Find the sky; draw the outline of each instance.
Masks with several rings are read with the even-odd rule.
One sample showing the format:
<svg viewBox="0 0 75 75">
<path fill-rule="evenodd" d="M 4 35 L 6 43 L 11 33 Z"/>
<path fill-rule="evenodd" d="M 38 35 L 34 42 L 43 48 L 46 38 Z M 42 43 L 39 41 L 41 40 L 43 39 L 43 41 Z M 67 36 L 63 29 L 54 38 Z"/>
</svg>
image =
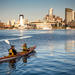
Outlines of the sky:
<svg viewBox="0 0 75 75">
<path fill-rule="evenodd" d="M 51 8 L 53 8 L 53 13 L 54 15 L 62 17 L 64 20 L 65 14 L 65 8 L 73 8 L 71 9 L 75 10 L 75 0 L 0 0 L 0 19 L 1 21 L 6 22 L 9 20 L 14 20 L 12 19 L 18 20 L 19 19 L 19 15 L 22 14 L 23 14 L 25 19 L 29 19 L 29 21 L 35 21 L 39 19 L 43 19 L 43 18 L 47 13 L 48 15 L 48 10 Z"/>
</svg>

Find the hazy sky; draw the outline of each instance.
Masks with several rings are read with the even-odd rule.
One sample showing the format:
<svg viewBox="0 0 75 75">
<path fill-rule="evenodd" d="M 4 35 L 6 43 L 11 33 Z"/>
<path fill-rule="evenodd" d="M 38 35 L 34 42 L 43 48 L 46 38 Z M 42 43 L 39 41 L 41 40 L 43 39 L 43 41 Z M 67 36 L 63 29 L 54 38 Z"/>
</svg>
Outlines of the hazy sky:
<svg viewBox="0 0 75 75">
<path fill-rule="evenodd" d="M 73 8 L 71 9 L 75 10 L 75 0 L 0 0 L 0 20 L 5 22 L 9 20 L 15 19 L 18 20 L 19 16 L 19 14 L 24 14 L 24 18 L 27 19 L 27 18 L 32 21 L 34 20 L 41 19 L 47 14 L 48 14 L 48 12 L 49 8 L 53 8 L 55 10 L 53 12 L 54 14 L 63 18 L 65 17 L 65 8 Z"/>
</svg>

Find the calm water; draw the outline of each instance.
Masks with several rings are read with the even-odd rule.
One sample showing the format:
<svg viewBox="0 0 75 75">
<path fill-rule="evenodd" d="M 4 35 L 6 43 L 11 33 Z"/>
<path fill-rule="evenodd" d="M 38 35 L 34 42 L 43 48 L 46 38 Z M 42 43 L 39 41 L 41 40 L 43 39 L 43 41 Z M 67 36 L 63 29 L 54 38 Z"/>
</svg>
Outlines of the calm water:
<svg viewBox="0 0 75 75">
<path fill-rule="evenodd" d="M 8 39 L 9 40 L 11 44 L 15 45 L 15 46 L 17 50 L 17 51 L 21 51 L 22 48 L 21 47 L 24 42 L 26 42 L 28 45 L 28 47 L 35 45 L 37 46 L 36 51 L 36 53 L 35 54 L 31 54 L 29 58 L 26 59 L 26 58 L 22 58 L 16 61 L 17 62 L 13 61 L 10 61 L 13 63 L 8 62 L 0 63 L 0 75 L 75 75 L 75 30 L 53 30 L 49 31 L 41 30 L 27 30 L 23 31 L 15 30 L 0 30 L 0 57 L 8 55 L 8 50 L 10 47 L 9 45 L 4 42 L 4 40 Z M 25 62 L 24 59 L 26 60 Z"/>
</svg>

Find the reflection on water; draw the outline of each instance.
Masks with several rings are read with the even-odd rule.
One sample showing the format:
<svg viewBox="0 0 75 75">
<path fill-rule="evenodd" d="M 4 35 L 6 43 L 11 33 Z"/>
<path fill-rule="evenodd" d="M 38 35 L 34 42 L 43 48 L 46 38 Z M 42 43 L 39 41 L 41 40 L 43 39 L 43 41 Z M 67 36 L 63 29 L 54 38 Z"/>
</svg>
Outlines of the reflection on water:
<svg viewBox="0 0 75 75">
<path fill-rule="evenodd" d="M 53 43 L 51 43 L 50 46 L 50 53 L 51 51 L 50 56 L 54 56 L 54 48 L 55 50 Z"/>
<path fill-rule="evenodd" d="M 75 40 L 68 40 L 66 43 L 65 48 L 66 46 L 65 50 L 66 48 L 66 52 L 75 52 L 74 47 L 75 49 Z"/>
<path fill-rule="evenodd" d="M 16 63 L 20 60 L 16 61 L 16 59 L 12 59 L 14 60 L 11 60 L 7 63 L 9 63 L 9 67 L 12 71 L 12 69 L 16 69 Z M 22 57 L 23 63 L 27 63 L 27 56 L 24 56 Z"/>
<path fill-rule="evenodd" d="M 27 56 L 23 56 L 25 57 L 22 57 L 23 62 L 26 63 L 27 63 Z"/>
<path fill-rule="evenodd" d="M 20 36 L 23 36 L 23 30 L 20 30 Z"/>
<path fill-rule="evenodd" d="M 16 69 L 16 64 L 19 60 L 20 62 L 20 59 L 15 59 L 8 61 L 9 65 L 9 68 L 12 69 Z M 30 58 L 32 55 L 34 58 L 36 51 L 35 50 L 28 55 L 22 57 L 22 59 L 23 63 L 27 63 L 27 58 Z"/>
<path fill-rule="evenodd" d="M 9 64 L 10 69 L 16 69 L 16 59 L 12 60 L 11 61 L 10 59 Z"/>
<path fill-rule="evenodd" d="M 60 51 L 63 49 L 64 49 L 64 51 L 68 53 L 70 55 L 75 55 L 75 54 L 73 54 L 74 51 L 75 53 L 75 40 L 66 40 L 64 43 L 64 44 L 63 48 L 60 49 Z M 51 42 L 49 47 L 51 48 L 49 48 L 50 52 L 50 56 L 54 56 L 54 55 L 56 48 L 56 47 L 60 47 L 62 46 L 57 45 L 59 46 L 56 46 L 56 44 L 52 43 Z M 59 50 L 59 49 L 58 48 L 58 50 Z M 73 53 L 71 53 L 71 52 L 72 52 Z"/>
<path fill-rule="evenodd" d="M 69 37 L 71 37 L 71 39 L 70 40 L 66 40 L 66 42 L 65 42 L 65 50 L 66 50 L 66 52 L 70 53 L 69 55 L 75 55 L 75 54 L 71 53 L 71 52 L 75 52 L 75 40 L 72 39 L 74 37 L 73 34 L 75 33 L 71 31 L 66 31 L 66 33 L 67 35 L 71 35 Z M 71 37 L 72 36 L 72 37 Z"/>
<path fill-rule="evenodd" d="M 69 54 L 70 55 L 75 55 L 74 53 L 75 51 L 75 40 L 67 40 L 65 46 L 66 53 L 67 51 Z"/>
</svg>

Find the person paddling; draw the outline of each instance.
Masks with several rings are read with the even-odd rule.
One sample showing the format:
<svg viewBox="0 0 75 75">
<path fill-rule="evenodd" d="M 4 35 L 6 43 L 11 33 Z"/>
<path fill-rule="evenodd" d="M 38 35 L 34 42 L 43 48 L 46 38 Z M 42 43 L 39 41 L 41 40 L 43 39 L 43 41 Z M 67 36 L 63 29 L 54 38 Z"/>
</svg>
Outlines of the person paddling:
<svg viewBox="0 0 75 75">
<path fill-rule="evenodd" d="M 9 55 L 13 55 L 11 56 L 16 55 L 17 55 L 17 51 L 15 49 L 14 45 L 11 45 L 11 48 L 9 50 Z"/>
<path fill-rule="evenodd" d="M 27 47 L 27 44 L 25 42 L 22 47 L 23 47 L 23 52 L 28 51 L 29 51 Z"/>
</svg>

